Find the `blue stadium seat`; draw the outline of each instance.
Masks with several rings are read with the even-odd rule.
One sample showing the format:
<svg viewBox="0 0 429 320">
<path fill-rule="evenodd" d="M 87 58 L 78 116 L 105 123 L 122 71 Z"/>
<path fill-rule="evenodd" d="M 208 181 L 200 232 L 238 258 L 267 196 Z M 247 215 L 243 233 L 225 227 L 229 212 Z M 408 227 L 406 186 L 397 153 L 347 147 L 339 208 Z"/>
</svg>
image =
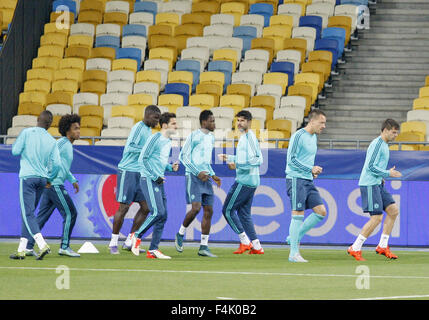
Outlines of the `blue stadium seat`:
<svg viewBox="0 0 429 320">
<path fill-rule="evenodd" d="M 323 38 L 315 41 L 314 50 L 324 50 L 331 51 L 333 56 L 332 61 L 332 69 L 334 69 L 337 63 L 337 61 L 339 57 L 339 47 L 338 40 L 336 39 L 323 39 Z"/>
<path fill-rule="evenodd" d="M 52 11 L 57 11 L 57 7 L 62 6 L 66 6 L 68 7 L 70 12 L 73 12 L 75 17 L 77 16 L 77 13 L 76 2 L 75 2 L 71 0 L 57 0 L 52 3 Z M 64 11 L 64 9 L 59 8 L 58 11 Z"/>
<path fill-rule="evenodd" d="M 111 36 L 97 36 L 95 42 L 95 47 L 111 47 L 117 49 L 120 47 L 120 39 L 119 37 Z"/>
<path fill-rule="evenodd" d="M 339 58 L 341 58 L 343 54 L 345 41 L 346 33 L 345 29 L 336 27 L 329 27 L 322 30 L 322 39 L 334 39 L 338 40 L 339 48 Z"/>
<path fill-rule="evenodd" d="M 224 93 L 226 90 L 227 86 L 231 83 L 232 71 L 232 62 L 228 61 L 220 60 L 215 60 L 208 63 L 208 71 L 214 71 L 223 72 L 225 77 L 224 88 Z"/>
<path fill-rule="evenodd" d="M 341 0 L 341 5 L 347 4 L 351 4 L 359 6 L 360 5 L 368 6 L 368 0 Z"/>
<path fill-rule="evenodd" d="M 122 35 L 123 37 L 128 36 L 141 36 L 146 37 L 147 35 L 146 25 L 134 24 L 128 24 L 123 26 L 123 31 Z"/>
<path fill-rule="evenodd" d="M 251 5 L 249 10 L 249 14 L 258 14 L 264 16 L 264 27 L 265 27 L 269 26 L 270 18 L 273 14 L 274 10 L 272 4 L 264 3 L 255 3 Z"/>
<path fill-rule="evenodd" d="M 311 27 L 316 29 L 316 40 L 319 39 L 320 39 L 321 35 L 323 19 L 319 16 L 313 16 L 309 15 L 311 16 L 301 16 L 299 20 L 299 26 L 302 27 Z"/>
<path fill-rule="evenodd" d="M 182 60 L 178 60 L 175 67 L 176 71 L 188 71 L 193 73 L 193 84 L 192 91 L 194 92 L 199 81 L 200 71 L 200 62 L 196 60 L 186 59 Z"/>
<path fill-rule="evenodd" d="M 257 37 L 257 31 L 256 27 L 250 26 L 235 26 L 233 30 L 233 37 L 242 38 L 243 42 L 242 56 L 244 56 L 245 51 L 251 49 L 251 40 Z"/>
<path fill-rule="evenodd" d="M 295 67 L 294 63 L 285 61 L 280 61 L 278 62 L 274 62 L 272 63 L 270 68 L 270 72 L 279 72 L 288 74 L 288 86 L 289 86 L 293 85 L 294 81 L 294 73 Z"/>
<path fill-rule="evenodd" d="M 183 96 L 183 101 L 185 107 L 189 104 L 189 94 L 190 90 L 189 89 L 189 85 L 184 83 L 167 83 L 165 86 L 164 93 L 167 94 L 178 94 Z"/>
<path fill-rule="evenodd" d="M 157 13 L 158 9 L 158 6 L 156 2 L 146 1 L 141 1 L 137 2 L 137 0 L 134 4 L 134 12 L 148 12 L 153 14 L 153 22 L 155 25 L 155 17 Z"/>
<path fill-rule="evenodd" d="M 117 49 L 116 54 L 116 59 L 121 59 L 125 58 L 129 59 L 133 59 L 137 61 L 137 66 L 139 71 L 142 62 L 141 55 L 141 50 L 137 48 L 133 48 L 129 47 L 131 48 L 121 48 Z"/>
</svg>

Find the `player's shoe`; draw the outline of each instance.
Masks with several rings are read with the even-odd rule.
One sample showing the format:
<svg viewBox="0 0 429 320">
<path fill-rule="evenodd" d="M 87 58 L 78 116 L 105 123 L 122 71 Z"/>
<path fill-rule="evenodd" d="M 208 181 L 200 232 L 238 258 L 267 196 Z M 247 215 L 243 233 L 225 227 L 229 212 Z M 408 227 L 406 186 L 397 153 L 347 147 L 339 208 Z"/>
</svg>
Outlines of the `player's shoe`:
<svg viewBox="0 0 429 320">
<path fill-rule="evenodd" d="M 24 260 L 26 255 L 24 251 L 21 252 L 17 252 L 10 255 L 10 259 L 19 260 Z"/>
<path fill-rule="evenodd" d="M 46 244 L 40 251 L 37 256 L 36 260 L 41 260 L 43 259 L 45 255 L 49 254 L 51 252 L 50 247 Z"/>
<path fill-rule="evenodd" d="M 242 254 L 247 251 L 251 250 L 253 248 L 252 244 L 246 245 L 242 243 L 241 242 L 239 247 L 235 252 L 234 250 L 233 254 Z"/>
<path fill-rule="evenodd" d="M 177 251 L 181 253 L 182 251 L 183 253 L 183 237 L 185 236 L 178 234 L 180 233 L 176 233 L 175 240 L 175 246 Z"/>
<path fill-rule="evenodd" d="M 287 259 L 291 262 L 302 263 L 309 262 L 303 258 L 299 253 L 297 253 L 293 256 L 289 256 L 289 259 Z"/>
<path fill-rule="evenodd" d="M 205 245 L 201 245 L 199 248 L 198 255 L 200 256 L 204 256 L 209 257 L 216 258 L 217 256 L 211 253 L 210 249 Z"/>
<path fill-rule="evenodd" d="M 385 248 L 383 248 L 379 246 L 377 246 L 376 250 L 375 250 L 377 254 L 383 255 L 390 259 L 397 259 L 398 257 L 397 255 L 393 254 L 390 250 L 389 246 L 388 246 Z"/>
<path fill-rule="evenodd" d="M 116 246 L 109 246 L 109 250 L 110 254 L 115 255 L 116 255 L 120 254 L 118 250 L 118 247 Z"/>
<path fill-rule="evenodd" d="M 37 257 L 37 254 L 34 249 L 25 249 L 24 252 L 25 252 L 25 256 L 33 256 Z"/>
<path fill-rule="evenodd" d="M 60 248 L 58 252 L 59 255 L 67 256 L 72 257 L 80 257 L 80 254 L 79 254 L 75 252 L 69 247 L 65 249 Z"/>
<path fill-rule="evenodd" d="M 131 251 L 134 255 L 138 256 L 140 252 L 140 247 L 141 239 L 136 237 L 134 233 L 132 233 L 131 241 L 132 239 Z"/>
<path fill-rule="evenodd" d="M 287 245 L 290 245 L 290 236 L 287 236 L 286 240 L 285 240 Z"/>
<path fill-rule="evenodd" d="M 129 245 L 129 246 L 125 243 L 123 243 L 122 248 L 122 249 L 127 251 L 131 251 L 131 247 L 133 246 Z M 142 248 L 138 249 L 140 250 L 140 253 L 145 253 L 146 251 L 146 250 Z"/>
<path fill-rule="evenodd" d="M 247 253 L 250 254 L 264 254 L 264 252 L 263 248 L 262 248 L 258 250 L 257 250 L 252 247 L 252 249 Z"/>
<path fill-rule="evenodd" d="M 157 250 L 148 250 L 146 254 L 146 257 L 150 259 L 171 259 L 171 257 L 163 254 L 161 251 Z"/>
<path fill-rule="evenodd" d="M 362 257 L 362 251 L 353 251 L 352 246 L 351 246 L 347 249 L 347 253 L 352 256 L 358 261 L 365 261 L 367 260 Z"/>
</svg>

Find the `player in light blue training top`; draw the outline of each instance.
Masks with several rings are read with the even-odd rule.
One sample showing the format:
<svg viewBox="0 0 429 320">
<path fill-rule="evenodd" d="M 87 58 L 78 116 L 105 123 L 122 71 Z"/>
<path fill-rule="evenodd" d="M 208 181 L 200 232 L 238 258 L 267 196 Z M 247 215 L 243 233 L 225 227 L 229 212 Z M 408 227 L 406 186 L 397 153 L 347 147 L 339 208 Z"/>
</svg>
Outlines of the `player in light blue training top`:
<svg viewBox="0 0 429 320">
<path fill-rule="evenodd" d="M 176 249 L 179 253 L 183 251 L 183 239 L 186 229 L 196 217 L 203 206 L 203 218 L 201 224 L 201 242 L 198 254 L 199 256 L 216 257 L 208 248 L 208 241 L 210 230 L 213 211 L 213 203 L 214 199 L 213 192 L 213 187 L 211 183 L 210 178 L 220 187 L 222 181 L 215 174 L 211 166 L 212 151 L 214 146 L 214 137 L 212 133 L 215 128 L 215 119 L 211 110 L 205 110 L 201 112 L 199 117 L 201 128 L 192 132 L 187 138 L 183 147 L 179 155 L 180 160 L 186 169 L 186 199 L 188 204 L 192 204 L 191 210 L 187 213 L 175 239 Z"/>
<path fill-rule="evenodd" d="M 290 245 L 289 262 L 308 262 L 300 256 L 299 247 L 299 243 L 306 232 L 312 228 L 326 216 L 326 209 L 319 193 L 312 180 L 322 173 L 322 167 L 314 165 L 317 148 L 317 134 L 320 134 L 325 127 L 326 123 L 326 117 L 323 111 L 319 109 L 314 109 L 309 113 L 308 118 L 309 121 L 305 128 L 300 129 L 293 134 L 290 140 L 287 152 L 286 179 L 287 193 L 290 199 L 292 212 L 287 241 Z M 314 211 L 304 220 L 304 213 L 306 209 L 311 209 Z"/>
<path fill-rule="evenodd" d="M 140 208 L 134 218 L 132 227 L 122 247 L 125 250 L 131 250 L 131 234 L 139 228 L 145 220 L 149 212 L 146 200 L 141 189 L 140 180 L 141 163 L 137 162 L 142 149 L 147 140 L 152 133 L 152 128 L 157 126 L 161 113 L 158 107 L 154 105 L 150 105 L 145 108 L 144 119 L 135 124 L 130 133 L 123 151 L 123 156 L 118 165 L 116 199 L 119 203 L 119 207 L 114 216 L 111 240 L 109 244 L 109 250 L 111 254 L 119 254 L 118 247 L 118 242 L 120 230 L 123 224 L 124 218 L 133 202 L 139 202 Z"/>
<path fill-rule="evenodd" d="M 60 118 L 59 125 L 59 132 L 63 137 L 57 140 L 57 145 L 60 153 L 62 164 L 57 176 L 53 180 L 50 187 L 45 189 L 41 198 L 39 210 L 37 217 L 37 222 L 41 230 L 52 214 L 55 209 L 58 209 L 63 219 L 63 231 L 61 244 L 58 254 L 73 257 L 79 257 L 80 255 L 72 250 L 69 245 L 70 243 L 70 238 L 77 216 L 77 211 L 71 198 L 64 186 L 65 179 L 72 183 L 76 194 L 79 190 L 79 186 L 77 180 L 70 171 L 73 159 L 73 141 L 80 139 L 80 116 L 76 114 L 68 114 Z M 34 239 L 29 239 L 27 247 L 28 253 L 34 253 L 33 249 L 34 243 Z"/>
<path fill-rule="evenodd" d="M 236 114 L 237 122 L 237 126 L 241 134 L 236 150 L 236 155 L 218 154 L 219 160 L 227 161 L 229 169 L 236 169 L 236 177 L 235 182 L 229 191 L 223 206 L 222 212 L 226 220 L 233 230 L 239 236 L 240 242 L 240 246 L 233 254 L 241 254 L 247 251 L 251 254 L 264 254 L 264 251 L 257 236 L 251 214 L 251 208 L 255 191 L 260 182 L 260 175 L 259 168 L 263 161 L 263 157 L 260 149 L 258 140 L 251 129 L 252 114 L 246 110 L 242 110 Z"/>
<path fill-rule="evenodd" d="M 164 174 L 166 170 L 171 171 L 178 171 L 179 163 L 175 162 L 172 166 L 168 161 L 171 149 L 171 135 L 175 134 L 177 129 L 176 114 L 167 112 L 162 114 L 159 122 L 162 130 L 150 136 L 143 148 L 141 152 L 138 160 L 141 165 L 141 177 L 140 181 L 141 187 L 150 211 L 150 215 L 136 232 L 132 234 L 132 243 L 131 250 L 135 255 L 139 255 L 139 246 L 141 241 L 141 237 L 153 226 L 152 240 L 146 258 L 170 259 L 170 257 L 163 254 L 158 248 L 162 235 L 165 223 L 167 219 L 167 205 L 164 184 L 165 179 Z"/>
<path fill-rule="evenodd" d="M 19 194 L 22 217 L 22 233 L 17 253 L 11 255 L 10 259 L 24 259 L 28 239 L 34 238 L 40 250 L 36 259 L 41 260 L 46 254 L 50 253 L 50 249 L 42 235 L 34 213 L 44 189 L 52 180 L 57 174 L 61 167 L 61 161 L 59 151 L 55 139 L 47 131 L 51 125 L 53 118 L 52 113 L 45 110 L 39 115 L 36 127 L 27 128 L 22 131 L 15 142 L 12 147 L 12 154 L 16 156 L 21 155 L 19 177 L 20 181 Z"/>
<path fill-rule="evenodd" d="M 390 153 L 388 143 L 394 141 L 399 133 L 400 126 L 394 119 L 388 119 L 383 122 L 381 130 L 381 135 L 372 141 L 367 150 L 366 157 L 359 181 L 363 211 L 369 213 L 370 219 L 364 226 L 354 243 L 346 251 L 358 261 L 363 261 L 361 248 L 366 239 L 370 236 L 376 227 L 381 223 L 383 210 L 387 213 L 379 243 L 376 249 L 376 253 L 383 255 L 390 259 L 397 259 L 398 257 L 390 251 L 388 244 L 388 240 L 399 212 L 399 209 L 390 193 L 384 188 L 384 179 L 390 177 L 398 178 L 402 176 L 400 172 L 395 170 L 395 166 L 388 170 L 389 154 Z"/>
</svg>

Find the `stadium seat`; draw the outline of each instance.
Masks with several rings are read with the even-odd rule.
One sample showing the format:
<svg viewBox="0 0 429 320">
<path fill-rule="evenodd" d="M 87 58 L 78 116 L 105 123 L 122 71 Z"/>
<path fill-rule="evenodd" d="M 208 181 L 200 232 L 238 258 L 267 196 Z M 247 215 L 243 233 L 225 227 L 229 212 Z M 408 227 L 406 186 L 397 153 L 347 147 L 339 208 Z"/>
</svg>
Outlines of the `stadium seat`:
<svg viewBox="0 0 429 320">
<path fill-rule="evenodd" d="M 262 84 L 258 86 L 257 87 L 256 95 L 266 95 L 273 96 L 275 99 L 275 108 L 278 108 L 280 105 L 280 100 L 283 94 L 282 93 L 282 86 L 278 84 Z"/>
<path fill-rule="evenodd" d="M 300 17 L 299 23 L 299 27 L 310 27 L 315 29 L 316 31 L 316 35 L 315 40 L 320 39 L 323 25 L 323 21 L 322 17 L 318 16 L 313 16 L 308 15 Z"/>
<path fill-rule="evenodd" d="M 107 72 L 111 71 L 111 60 L 106 58 L 91 58 L 86 61 L 86 70 L 102 70 Z"/>
<path fill-rule="evenodd" d="M 288 26 L 289 26 L 292 28 L 294 27 L 293 16 L 287 15 L 283 15 L 272 15 L 270 18 L 270 26 L 278 25 L 283 26 L 283 25 Z"/>
<path fill-rule="evenodd" d="M 251 97 L 250 103 L 250 107 L 253 108 L 262 108 L 266 110 L 266 120 L 269 120 L 273 119 L 273 114 L 275 107 L 275 97 L 267 95 L 259 95 Z"/>
<path fill-rule="evenodd" d="M 234 20 L 234 16 L 230 14 L 226 14 L 220 13 L 219 14 L 215 14 L 211 15 L 210 20 L 210 25 L 219 25 L 217 24 L 224 25 L 229 25 L 233 27 L 235 22 Z"/>
<path fill-rule="evenodd" d="M 156 2 L 146 1 L 136 1 L 134 5 L 134 12 L 145 12 L 149 13 L 153 15 L 153 25 L 155 22 L 155 17 L 158 11 L 158 5 Z"/>
<path fill-rule="evenodd" d="M 352 31 L 352 18 L 348 16 L 331 16 L 333 17 L 329 17 L 328 23 L 328 27 L 335 27 L 344 28 L 344 29 L 346 33 L 345 43 L 345 47 L 347 46 L 350 40 L 351 35 Z"/>
<path fill-rule="evenodd" d="M 91 50 L 91 53 L 90 58 L 105 58 L 111 60 L 111 61 L 115 59 L 116 57 L 116 48 L 112 47 L 96 47 Z"/>
<path fill-rule="evenodd" d="M 65 6 L 68 7 L 68 11 L 72 12 L 75 15 L 77 15 L 77 11 L 76 4 L 74 1 L 70 0 L 54 0 L 52 4 L 52 11 L 57 11 L 57 8 L 61 6 L 61 7 Z"/>
<path fill-rule="evenodd" d="M 299 96 L 304 97 L 306 101 L 305 113 L 306 117 L 310 111 L 311 107 L 313 103 L 313 87 L 310 85 L 303 83 L 299 83 L 301 84 L 296 84 L 288 88 L 288 96 Z"/>
<path fill-rule="evenodd" d="M 193 73 L 188 71 L 173 71 L 168 73 L 167 83 L 184 83 L 188 85 L 189 87 L 189 96 L 192 92 L 193 80 Z"/>
<path fill-rule="evenodd" d="M 208 63 L 208 71 L 221 72 L 224 74 L 224 93 L 226 89 L 226 88 L 231 82 L 231 77 L 233 72 L 234 60 L 233 62 L 224 60 L 214 60 Z"/>
<path fill-rule="evenodd" d="M 235 94 L 231 95 L 227 94 L 220 97 L 219 107 L 228 107 L 234 109 L 234 112 L 237 113 L 243 109 L 245 108 L 245 97 L 241 95 L 237 95 Z"/>
<path fill-rule="evenodd" d="M 313 51 L 314 49 L 314 43 L 316 39 L 316 29 L 311 27 L 307 27 L 303 26 L 304 27 L 295 27 L 292 32 L 292 38 L 301 38 L 307 40 L 307 53 Z"/>
<path fill-rule="evenodd" d="M 304 119 L 304 110 L 303 110 L 299 108 L 283 107 L 285 108 L 280 108 L 275 110 L 273 115 L 273 119 L 277 120 L 278 119 L 283 119 L 290 120 L 292 124 L 291 128 L 291 132 L 295 132 L 301 125 Z"/>
<path fill-rule="evenodd" d="M 283 132 L 285 136 L 290 136 L 292 133 L 292 123 L 290 120 L 282 119 L 274 119 L 272 120 L 267 120 L 266 125 L 266 129 L 269 131 L 278 131 Z"/>
<path fill-rule="evenodd" d="M 194 47 L 190 48 L 186 48 L 182 50 L 181 55 L 181 60 L 195 60 L 199 62 L 200 62 L 200 73 L 203 72 L 208 62 L 210 57 L 209 50 L 207 47 Z"/>
<path fill-rule="evenodd" d="M 117 24 L 114 24 L 109 23 L 105 24 L 100 24 L 96 26 L 96 34 L 95 32 L 96 37 L 103 36 L 108 36 L 121 37 L 121 26 Z"/>
<path fill-rule="evenodd" d="M 283 50 L 284 48 L 284 40 L 287 39 L 291 38 L 292 31 L 292 27 L 284 25 L 283 26 L 279 25 L 274 25 L 276 26 L 268 26 L 263 29 L 263 38 L 267 38 L 275 40 L 274 41 L 274 55 L 276 55 L 278 51 Z"/>
<path fill-rule="evenodd" d="M 196 91 L 195 89 L 196 94 L 208 94 L 213 96 L 215 100 L 215 106 L 219 105 L 220 96 L 223 94 L 223 86 L 222 86 L 217 83 L 206 82 L 204 83 L 199 83 L 196 87 Z"/>
<path fill-rule="evenodd" d="M 95 36 L 95 27 L 93 24 L 87 23 L 75 23 L 70 25 L 70 35 L 87 35 L 93 37 Z"/>
<path fill-rule="evenodd" d="M 182 95 L 183 97 L 183 106 L 187 106 L 189 103 L 190 89 L 190 85 L 185 83 L 167 83 L 165 87 L 164 94 L 173 94 Z"/>
<path fill-rule="evenodd" d="M 103 21 L 103 13 L 98 11 L 81 11 L 78 16 L 78 23 L 87 23 L 91 24 L 95 26 L 102 23 Z"/>
<path fill-rule="evenodd" d="M 214 95 L 206 94 L 194 94 L 190 96 L 189 101 L 189 105 L 192 106 L 198 107 L 202 110 L 211 109 L 209 108 L 215 107 L 217 106 L 216 101 L 216 99 Z"/>
<path fill-rule="evenodd" d="M 301 64 L 304 63 L 305 59 L 307 55 L 307 40 L 303 38 L 294 38 L 292 39 L 286 39 L 284 42 L 284 50 L 295 50 L 300 52 L 301 54 Z"/>
<path fill-rule="evenodd" d="M 152 13 L 148 12 L 134 12 L 129 14 L 129 24 L 134 24 L 143 25 L 147 28 L 146 29 L 150 26 L 154 24 L 154 16 Z"/>
<path fill-rule="evenodd" d="M 177 108 L 183 106 L 183 95 L 179 94 L 160 94 L 158 98 L 158 103 L 159 105 L 168 107 L 169 111 L 175 113 Z"/>
<path fill-rule="evenodd" d="M 227 3 L 222 3 L 220 9 L 220 13 L 233 15 L 234 17 L 234 26 L 238 26 L 240 23 L 240 17 L 244 14 L 246 13 L 247 7 L 245 3 L 239 2 L 225 2 Z"/>
<path fill-rule="evenodd" d="M 269 73 L 265 73 L 263 76 L 263 84 L 273 84 L 280 85 L 282 88 L 282 95 L 286 94 L 286 89 L 288 85 L 289 81 L 288 79 L 289 77 L 287 73 L 275 72 L 271 72 Z"/>
<path fill-rule="evenodd" d="M 134 59 L 137 63 L 137 67 L 136 71 L 138 71 L 139 70 L 142 63 L 142 61 L 141 50 L 137 48 L 119 48 L 116 52 L 116 59 Z"/>
<path fill-rule="evenodd" d="M 273 59 L 274 55 L 274 53 L 275 43 L 273 39 L 263 38 L 255 38 L 251 40 L 251 49 L 261 49 L 265 50 L 269 52 L 269 63 L 270 65 Z"/>
<path fill-rule="evenodd" d="M 232 74 L 231 81 L 232 84 L 237 83 L 249 84 L 251 87 L 252 93 L 251 95 L 253 96 L 257 86 L 262 83 L 262 73 L 254 71 L 239 71 Z"/>
<path fill-rule="evenodd" d="M 323 29 L 322 34 L 322 38 L 325 39 L 335 39 L 338 41 L 338 45 L 339 51 L 338 58 L 342 59 L 341 58 L 343 54 L 345 41 L 346 35 L 344 28 L 332 27 L 327 28 Z"/>
<path fill-rule="evenodd" d="M 136 59 L 122 58 L 118 59 L 116 59 L 112 61 L 112 68 L 111 66 L 112 71 L 117 70 L 127 70 L 131 71 L 135 73 L 139 70 L 138 65 L 138 63 Z"/>
<path fill-rule="evenodd" d="M 245 25 L 241 26 L 234 27 L 233 32 L 233 37 L 241 38 L 243 42 L 243 46 L 242 55 L 248 50 L 251 49 L 251 43 L 253 38 L 254 40 L 257 36 L 257 31 L 256 27 L 252 26 L 243 26 Z"/>
<path fill-rule="evenodd" d="M 287 85 L 289 86 L 293 85 L 294 81 L 294 73 L 295 67 L 294 63 L 286 61 L 280 61 L 278 62 L 274 62 L 271 64 L 270 71 L 272 73 L 278 72 L 285 73 L 288 75 L 288 81 Z"/>
<path fill-rule="evenodd" d="M 332 62 L 332 66 L 336 65 L 338 60 L 340 57 L 340 48 L 339 41 L 336 39 L 331 38 L 327 39 L 321 38 L 323 39 L 316 40 L 315 43 L 314 49 L 317 50 L 326 50 L 332 52 L 332 58 L 333 56 Z"/>
<path fill-rule="evenodd" d="M 413 100 L 413 109 L 416 110 L 420 109 L 429 110 L 429 98 L 425 98 L 427 97 L 423 98 L 417 98 Z"/>
<path fill-rule="evenodd" d="M 250 26 L 256 29 L 256 36 L 254 37 L 262 37 L 262 31 L 264 27 L 265 21 L 265 19 L 263 15 L 257 14 L 245 14 L 241 16 L 240 21 L 240 26 Z"/>
<path fill-rule="evenodd" d="M 195 92 L 196 86 L 198 84 L 200 71 L 200 62 L 196 60 L 187 59 L 178 60 L 175 67 L 177 72 L 178 71 L 186 71 L 191 72 L 193 76 L 192 91 Z"/>
<path fill-rule="evenodd" d="M 274 9 L 272 4 L 266 3 L 255 3 L 251 5 L 249 10 L 249 14 L 258 14 L 264 16 L 264 27 L 270 26 L 269 25 L 270 21 L 270 17 L 274 14 Z"/>
<path fill-rule="evenodd" d="M 249 106 L 251 96 L 252 92 L 252 88 L 251 85 L 242 83 L 237 83 L 233 84 L 227 85 L 226 94 L 231 95 L 241 95 L 245 97 L 245 102 L 244 106 L 245 108 Z"/>
</svg>

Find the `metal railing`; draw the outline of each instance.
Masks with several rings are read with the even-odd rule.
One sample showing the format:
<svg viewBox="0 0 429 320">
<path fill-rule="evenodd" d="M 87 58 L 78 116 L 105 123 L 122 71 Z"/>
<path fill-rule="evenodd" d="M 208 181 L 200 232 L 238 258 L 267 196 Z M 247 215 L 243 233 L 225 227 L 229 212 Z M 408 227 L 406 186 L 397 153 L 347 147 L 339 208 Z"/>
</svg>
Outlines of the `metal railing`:
<svg viewBox="0 0 429 320">
<path fill-rule="evenodd" d="M 354 144 L 356 149 L 360 149 L 363 144 L 368 144 L 373 140 L 363 140 L 355 139 L 357 140 L 347 139 L 319 139 L 318 142 L 323 144 L 327 143 L 329 147 L 326 149 L 334 149 L 335 144 L 342 143 L 340 144 L 347 143 Z M 97 140 L 119 140 L 126 141 L 127 137 L 115 136 L 81 136 L 80 139 L 83 140 L 90 140 L 93 146 Z M 389 143 L 389 145 L 398 145 L 398 150 L 402 150 L 402 145 L 418 145 L 429 146 L 429 142 L 413 141 L 398 141 L 396 142 Z M 291 140 L 288 138 L 269 138 L 267 139 L 259 139 L 260 142 L 274 142 L 275 148 L 279 148 L 279 142 L 287 142 Z M 13 139 L 17 138 L 17 135 L 0 135 L 0 143 L 5 144 L 6 139 Z M 235 138 L 224 138 L 222 139 L 215 139 L 215 142 L 222 142 L 226 143 L 231 141 L 233 145 L 239 140 Z M 180 146 L 186 138 L 180 137 L 179 138 L 173 137 L 172 140 L 174 141 L 178 141 Z M 61 136 L 54 136 L 54 138 L 61 138 Z"/>
</svg>

